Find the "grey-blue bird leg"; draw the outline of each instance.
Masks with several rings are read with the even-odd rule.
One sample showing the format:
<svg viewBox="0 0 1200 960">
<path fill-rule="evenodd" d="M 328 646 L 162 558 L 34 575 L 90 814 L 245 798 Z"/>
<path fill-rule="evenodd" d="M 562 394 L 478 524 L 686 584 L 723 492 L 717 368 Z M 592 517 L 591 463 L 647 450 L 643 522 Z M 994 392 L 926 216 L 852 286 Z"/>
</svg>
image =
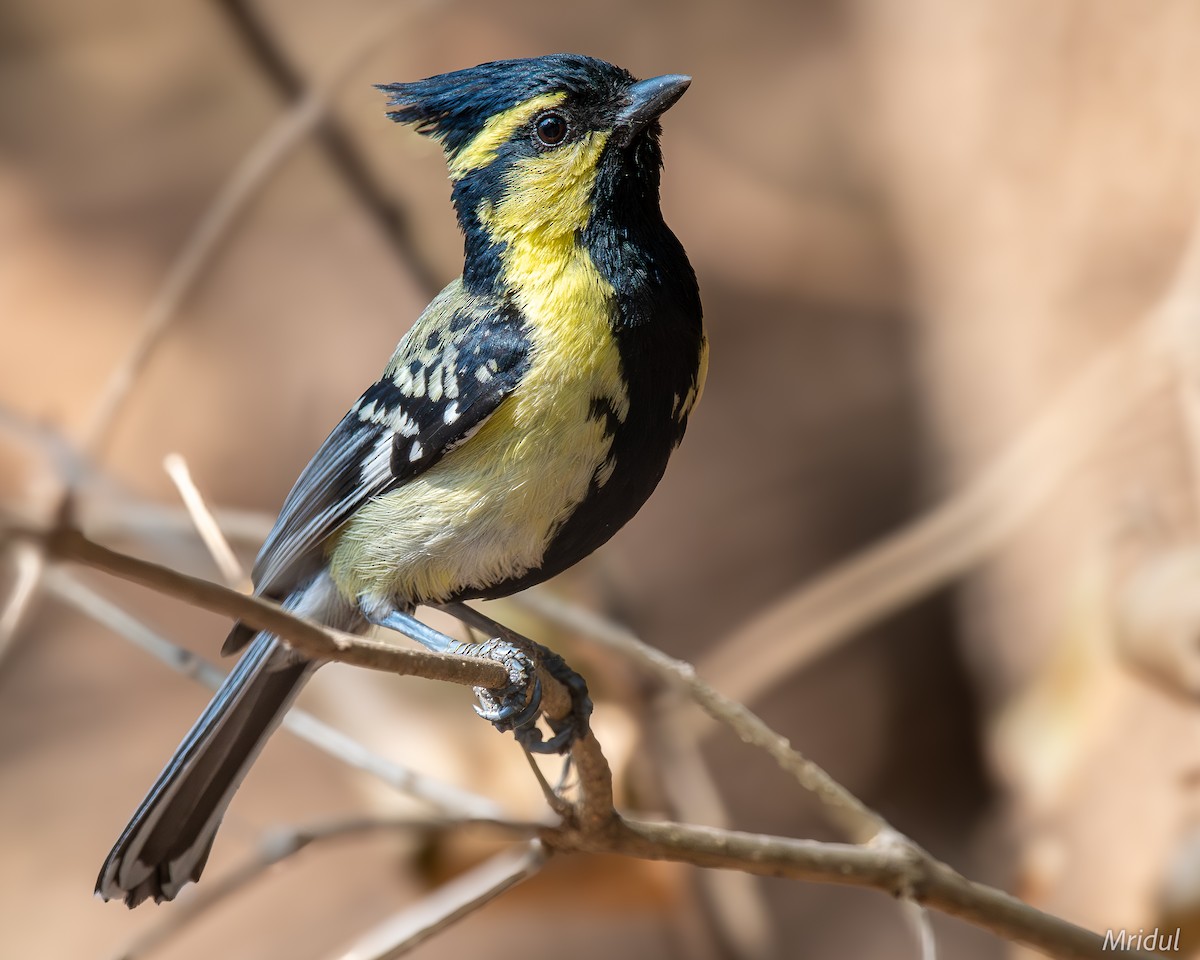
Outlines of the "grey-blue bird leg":
<svg viewBox="0 0 1200 960">
<path fill-rule="evenodd" d="M 521 643 L 514 643 L 503 637 L 495 637 L 482 643 L 460 641 L 430 627 L 419 620 L 411 613 L 388 604 L 362 603 L 361 608 L 365 618 L 374 625 L 393 630 L 417 642 L 436 653 L 489 659 L 504 665 L 509 679 L 505 687 L 496 690 L 475 686 L 474 691 L 479 701 L 476 712 L 502 732 L 511 730 L 522 745 L 535 752 L 559 753 L 565 748 L 554 743 L 557 738 L 544 742 L 536 726 L 541 706 L 542 691 L 537 669 L 537 654 Z"/>
<path fill-rule="evenodd" d="M 587 734 L 593 705 L 584 678 L 570 667 L 561 656 L 548 648 L 521 635 L 463 603 L 450 603 L 440 608 L 462 622 L 492 637 L 485 644 L 501 642 L 522 650 L 553 678 L 563 685 L 570 697 L 572 709 L 566 716 L 557 719 L 546 716 L 546 721 L 554 735 L 548 740 L 544 740 L 541 732 L 532 724 L 513 728 L 518 741 L 530 752 L 543 753 L 566 753 L 575 742 Z"/>
</svg>

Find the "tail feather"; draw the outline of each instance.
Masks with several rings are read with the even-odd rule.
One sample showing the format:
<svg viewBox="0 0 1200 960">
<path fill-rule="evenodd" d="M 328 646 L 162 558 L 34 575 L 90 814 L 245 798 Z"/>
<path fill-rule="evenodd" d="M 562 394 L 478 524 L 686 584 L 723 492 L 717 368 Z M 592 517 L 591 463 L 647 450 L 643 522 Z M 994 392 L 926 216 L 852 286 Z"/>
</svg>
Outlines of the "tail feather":
<svg viewBox="0 0 1200 960">
<path fill-rule="evenodd" d="M 156 781 L 109 854 L 99 874 L 95 891 L 105 899 L 123 898 L 130 908 L 151 897 L 157 902 L 173 899 L 186 883 L 198 879 L 227 806 L 246 773 L 317 663 L 300 658 L 269 635 L 260 634 L 228 677 Z"/>
<path fill-rule="evenodd" d="M 200 877 L 220 822 L 236 790 L 271 733 L 277 727 L 302 686 L 321 663 L 298 655 L 275 637 L 238 624 L 233 633 L 253 641 L 169 761 L 110 852 L 97 878 L 96 893 L 106 900 L 122 898 L 131 908 L 151 897 L 157 902 L 173 899 L 185 884 Z M 319 574 L 288 597 L 283 606 L 295 613 L 344 630 L 361 630 L 365 623 L 358 609 L 343 598 L 326 573 Z"/>
</svg>

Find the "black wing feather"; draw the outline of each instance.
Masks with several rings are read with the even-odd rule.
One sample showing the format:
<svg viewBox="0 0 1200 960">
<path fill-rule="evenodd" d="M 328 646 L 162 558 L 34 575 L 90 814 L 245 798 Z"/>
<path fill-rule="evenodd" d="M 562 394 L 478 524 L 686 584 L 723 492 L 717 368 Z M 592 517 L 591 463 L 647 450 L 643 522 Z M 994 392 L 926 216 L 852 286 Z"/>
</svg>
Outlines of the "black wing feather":
<svg viewBox="0 0 1200 960">
<path fill-rule="evenodd" d="M 439 295 L 403 339 L 380 380 L 371 386 L 329 435 L 298 478 L 258 556 L 253 573 L 256 594 L 280 600 L 316 573 L 325 562 L 327 541 L 362 505 L 427 471 L 448 452 L 469 439 L 517 385 L 528 366 L 529 343 L 516 312 L 466 297 L 458 280 Z M 237 624 L 222 649 L 227 654 L 242 648 L 254 635 L 254 629 Z"/>
</svg>

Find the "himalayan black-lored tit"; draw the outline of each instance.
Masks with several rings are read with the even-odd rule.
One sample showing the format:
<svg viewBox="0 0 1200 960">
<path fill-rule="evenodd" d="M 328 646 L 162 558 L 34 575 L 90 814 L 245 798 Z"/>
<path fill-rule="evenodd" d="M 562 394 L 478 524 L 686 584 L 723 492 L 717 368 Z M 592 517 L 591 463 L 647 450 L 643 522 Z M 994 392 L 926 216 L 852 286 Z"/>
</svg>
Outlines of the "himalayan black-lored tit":
<svg viewBox="0 0 1200 960">
<path fill-rule="evenodd" d="M 690 78 L 671 75 L 638 82 L 622 68 L 581 55 L 557 55 L 490 63 L 415 82 L 384 85 L 393 118 L 441 141 L 448 162 L 454 204 L 465 241 L 464 273 L 438 294 L 400 342 L 384 371 L 334 429 L 297 480 L 252 572 L 256 593 L 329 627 L 361 633 L 373 625 L 392 627 L 444 651 L 446 639 L 412 618 L 415 607 L 508 595 L 560 573 L 607 541 L 642 506 L 659 481 L 705 384 L 707 350 L 696 278 L 683 249 L 660 214 L 660 115 L 684 93 Z M 239 623 L 223 651 L 246 650 L 147 795 L 104 863 L 95 888 L 104 899 L 168 901 L 201 873 L 223 814 L 253 760 L 318 662 L 302 657 L 271 635 Z"/>
</svg>

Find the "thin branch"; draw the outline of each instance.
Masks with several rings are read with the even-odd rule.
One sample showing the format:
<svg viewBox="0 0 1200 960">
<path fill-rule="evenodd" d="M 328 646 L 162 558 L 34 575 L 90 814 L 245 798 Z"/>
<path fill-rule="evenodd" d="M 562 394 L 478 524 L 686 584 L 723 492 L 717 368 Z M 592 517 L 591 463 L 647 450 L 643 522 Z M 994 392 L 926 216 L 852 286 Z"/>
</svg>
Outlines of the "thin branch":
<svg viewBox="0 0 1200 960">
<path fill-rule="evenodd" d="M 967 880 L 884 825 L 870 845 L 825 844 L 672 823 L 643 823 L 621 819 L 612 807 L 611 773 L 593 733 L 574 746 L 571 756 L 582 781 L 593 787 L 577 807 L 578 814 L 558 827 L 544 827 L 539 835 L 549 850 L 614 853 L 779 876 L 871 887 L 949 914 L 1060 957 L 1107 957 L 1101 937 L 1030 907 L 1008 894 Z M 256 599 L 102 548 L 69 528 L 44 538 L 50 555 L 82 561 L 152 587 L 201 607 L 238 616 L 290 639 L 312 635 L 327 654 L 343 637 L 290 617 L 271 605 L 259 610 Z M 500 893 L 541 863 L 540 854 L 465 888 L 448 892 L 434 911 L 408 917 L 372 942 L 381 952 L 347 954 L 351 957 L 391 957 Z M 686 689 L 716 715 L 745 729 L 746 718 L 705 694 L 703 686 L 697 687 L 689 667 L 639 643 L 630 645 L 626 637 L 617 646 L 635 651 L 634 656 L 659 664 L 665 676 L 686 680 Z M 843 789 L 830 781 L 821 788 L 852 826 L 883 822 L 851 797 L 864 814 L 840 798 Z M 812 777 L 811 765 L 803 764 L 804 783 Z M 404 672 L 409 664 L 403 658 L 391 664 Z M 768 730 L 768 734 L 786 748 L 786 742 Z M 424 669 L 414 672 L 437 679 Z"/>
<path fill-rule="evenodd" d="M 390 196 L 374 175 L 346 129 L 333 113 L 326 113 L 317 123 L 314 138 L 343 182 L 380 228 L 389 245 L 420 287 L 431 297 L 441 288 L 437 272 L 424 255 L 413 234 L 410 215 L 394 197 Z M 306 82 L 301 70 L 290 59 L 286 50 L 255 5 L 244 0 L 217 0 L 216 4 L 227 16 L 232 27 L 262 72 L 283 98 L 292 102 L 303 95 Z"/>
<path fill-rule="evenodd" d="M 707 764 L 693 726 L 686 723 L 681 707 L 685 693 L 669 687 L 655 698 L 647 720 L 654 769 L 670 807 L 672 819 L 724 828 L 730 825 L 731 820 L 718 785 Z M 704 916 L 717 940 L 738 958 L 776 957 L 780 953 L 762 883 L 758 878 L 734 871 L 701 871 L 698 876 L 699 892 L 705 905 Z"/>
<path fill-rule="evenodd" d="M 346 951 L 338 955 L 338 960 L 390 960 L 404 955 L 435 934 L 481 908 L 514 886 L 537 873 L 546 860 L 546 852 L 536 839 L 521 847 L 503 852 L 438 888 L 416 904 L 390 918 L 359 939 Z"/>
<path fill-rule="evenodd" d="M 31 543 L 18 544 L 11 552 L 12 562 L 15 572 L 14 583 L 0 615 L 0 661 L 6 655 L 36 595 L 39 583 L 46 565 L 45 557 L 39 549 Z"/>
<path fill-rule="evenodd" d="M 829 816 L 852 839 L 863 843 L 881 834 L 895 833 L 886 821 L 833 779 L 826 771 L 794 750 L 786 739 L 769 728 L 763 721 L 741 704 L 723 696 L 697 677 L 693 667 L 646 644 L 629 631 L 578 607 L 565 603 L 546 591 L 522 593 L 520 602 L 550 621 L 579 632 L 619 652 L 648 669 L 674 687 L 683 691 L 713 719 L 727 725 L 745 742 L 763 749 L 804 787 L 819 798 Z"/>
<path fill-rule="evenodd" d="M 159 923 L 151 926 L 123 947 L 113 960 L 140 960 L 176 937 L 195 922 L 235 896 L 274 868 L 312 845 L 375 832 L 411 831 L 429 833 L 480 825 L 496 827 L 511 836 L 529 836 L 542 825 L 484 819 L 434 820 L 410 818 L 354 818 L 270 831 L 259 845 L 257 853 L 240 865 L 189 892 L 188 896 L 180 899 Z"/>
<path fill-rule="evenodd" d="M 400 792 L 430 805 L 441 813 L 469 818 L 500 817 L 503 811 L 496 802 L 412 769 L 371 751 L 353 738 L 320 720 L 301 708 L 294 707 L 285 714 L 282 724 L 286 730 L 348 766 L 366 773 Z M 226 675 L 214 665 L 171 642 L 117 605 L 80 582 L 73 573 L 60 566 L 47 571 L 46 586 L 58 598 L 134 644 L 169 667 L 215 690 Z"/>
<path fill-rule="evenodd" d="M 91 454 L 102 450 L 137 379 L 182 306 L 216 258 L 222 244 L 251 201 L 328 113 L 331 97 L 352 70 L 389 37 L 402 16 L 410 12 L 403 6 L 394 6 L 368 24 L 335 56 L 323 79 L 316 82 L 250 148 L 207 207 L 170 267 L 143 317 L 137 338 L 119 366 L 113 371 L 83 431 L 82 448 Z"/>
<path fill-rule="evenodd" d="M 202 215 L 168 269 L 139 324 L 137 336 L 105 384 L 79 437 L 83 453 L 95 455 L 104 449 L 132 389 L 185 302 L 215 258 L 221 245 L 251 201 L 327 113 L 332 93 L 351 70 L 388 37 L 408 8 L 396 5 L 368 25 L 339 55 L 324 81 L 315 85 L 249 149 Z M 20 591 L 9 595 L 0 623 L 0 653 L 8 647 L 36 599 L 42 564 L 36 569 L 31 583 L 19 583 Z M 56 514 L 70 489 L 68 483 L 49 512 Z"/>
<path fill-rule="evenodd" d="M 840 642 L 972 569 L 1010 540 L 1067 481 L 1083 459 L 1136 407 L 1173 382 L 1180 387 L 1196 477 L 1200 477 L 1200 356 L 1195 331 L 1200 310 L 1200 223 L 1198 219 L 1169 287 L 1148 314 L 1114 340 L 1057 393 L 1034 420 L 962 490 L 920 518 L 826 571 L 759 614 L 698 664 L 703 675 L 721 677 L 722 690 L 735 700 L 750 702 Z"/>
<path fill-rule="evenodd" d="M 163 465 L 165 470 L 177 489 L 196 531 L 209 552 L 227 586 L 245 593 L 251 592 L 252 586 L 234 552 L 194 481 L 185 458 L 177 453 L 171 453 L 164 458 Z"/>
<path fill-rule="evenodd" d="M 909 901 L 901 901 L 902 913 L 914 936 L 916 943 L 919 960 L 937 960 L 937 945 L 929 911 L 917 903 Z"/>
<path fill-rule="evenodd" d="M 196 606 L 240 620 L 284 638 L 293 648 L 314 659 L 336 661 L 376 670 L 472 686 L 503 688 L 509 680 L 503 665 L 479 658 L 456 657 L 400 647 L 334 630 L 292 616 L 275 603 L 197 578 L 103 547 L 68 527 L 43 536 L 25 530 L 25 536 L 44 541 L 46 551 L 57 559 L 77 562 L 144 586 Z"/>
<path fill-rule="evenodd" d="M 553 850 L 620 853 L 645 859 L 661 859 L 713 868 L 735 869 L 761 875 L 872 888 L 943 912 L 988 930 L 1008 940 L 1024 943 L 1061 960 L 1103 960 L 1114 953 L 1099 935 L 1041 911 L 1001 891 L 967 880 L 944 864 L 911 847 L 891 844 L 864 846 L 780 838 L 673 823 L 655 823 L 621 820 L 602 836 L 543 832 Z M 1153 955 L 1137 951 L 1122 954 L 1147 959 Z"/>
</svg>

